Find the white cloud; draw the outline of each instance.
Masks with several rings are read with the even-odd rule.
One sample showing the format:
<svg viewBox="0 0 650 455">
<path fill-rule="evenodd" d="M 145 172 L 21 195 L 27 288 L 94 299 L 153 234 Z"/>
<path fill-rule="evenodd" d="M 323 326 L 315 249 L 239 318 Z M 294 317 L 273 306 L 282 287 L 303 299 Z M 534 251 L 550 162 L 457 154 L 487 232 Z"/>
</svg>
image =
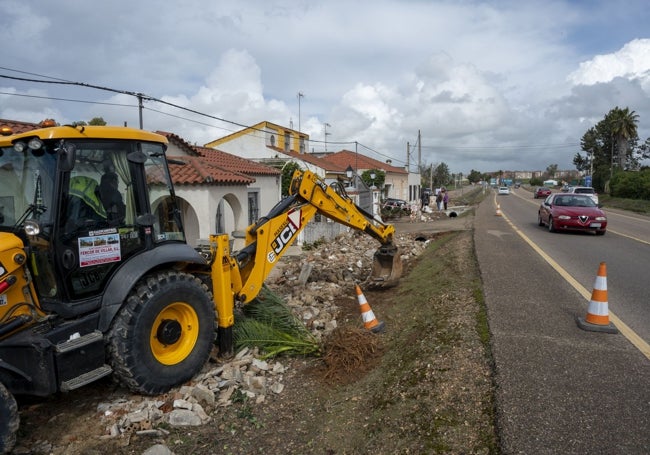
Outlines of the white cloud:
<svg viewBox="0 0 650 455">
<path fill-rule="evenodd" d="M 31 8 L 28 3 L 8 0 L 5 14 L 0 17 L 0 39 L 14 44 L 7 47 L 3 65 L 32 73 L 142 93 L 213 116 L 249 126 L 264 120 L 301 129 L 311 135 L 314 150 L 323 150 L 323 123 L 329 123 L 328 149 L 353 147 L 356 141 L 402 162 L 407 143 L 414 144 L 420 130 L 425 161 L 445 161 L 452 171 L 507 169 L 542 169 L 552 163 L 568 168 L 577 149 L 572 149 L 589 126 L 599 120 L 614 106 L 628 106 L 640 114 L 639 135 L 647 134 L 650 112 L 647 39 L 642 39 L 650 14 L 643 0 L 631 0 L 621 12 L 604 0 L 583 4 L 565 0 L 517 2 L 378 0 L 372 2 L 263 0 L 206 2 L 194 0 L 162 8 L 149 0 L 133 3 L 122 0 L 94 5 L 91 11 L 79 7 L 79 0 Z M 0 116 L 35 122 L 47 116 L 65 122 L 101 116 L 115 124 L 138 125 L 137 99 L 87 88 L 47 85 L 3 79 L 0 93 L 38 93 L 60 100 L 28 99 L 0 94 Z M 152 102 L 145 102 L 144 128 L 172 131 L 200 145 L 235 130 L 239 127 Z M 300 120 L 296 93 L 303 92 Z M 97 105 L 61 100 L 83 100 Z"/>
<path fill-rule="evenodd" d="M 598 83 L 610 82 L 617 77 L 632 79 L 638 78 L 646 82 L 650 79 L 650 39 L 636 39 L 624 45 L 618 52 L 604 55 L 598 55 L 588 61 L 580 63 L 579 69 L 569 75 L 569 79 L 573 84 L 580 85 L 592 85 Z"/>
</svg>

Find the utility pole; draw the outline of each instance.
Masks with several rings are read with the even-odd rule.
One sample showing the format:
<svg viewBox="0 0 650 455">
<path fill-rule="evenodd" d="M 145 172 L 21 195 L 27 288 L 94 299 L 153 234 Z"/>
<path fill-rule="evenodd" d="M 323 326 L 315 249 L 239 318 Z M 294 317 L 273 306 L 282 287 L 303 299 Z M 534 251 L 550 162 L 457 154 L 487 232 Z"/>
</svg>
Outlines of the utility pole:
<svg viewBox="0 0 650 455">
<path fill-rule="evenodd" d="M 421 133 L 419 129 L 418 132 L 418 169 L 421 164 Z"/>
<path fill-rule="evenodd" d="M 139 128 L 143 130 L 143 95 L 140 93 L 137 94 L 139 109 Z"/>
<path fill-rule="evenodd" d="M 299 116 L 298 129 L 299 133 L 301 130 L 301 98 L 305 97 L 304 96 L 304 95 L 300 90 L 297 95 L 298 101 Z"/>
<path fill-rule="evenodd" d="M 327 132 L 327 127 L 331 127 L 332 126 L 328 123 L 324 123 L 324 136 L 325 152 L 327 152 L 327 136 L 331 134 Z"/>
<path fill-rule="evenodd" d="M 358 144 L 355 140 L 355 174 L 359 173 L 358 172 Z"/>
</svg>

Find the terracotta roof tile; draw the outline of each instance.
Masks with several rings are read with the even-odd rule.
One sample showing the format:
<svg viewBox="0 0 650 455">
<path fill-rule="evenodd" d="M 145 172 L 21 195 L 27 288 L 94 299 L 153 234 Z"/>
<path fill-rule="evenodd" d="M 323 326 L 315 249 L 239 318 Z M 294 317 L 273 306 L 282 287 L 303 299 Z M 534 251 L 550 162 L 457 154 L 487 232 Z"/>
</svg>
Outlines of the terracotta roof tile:
<svg viewBox="0 0 650 455">
<path fill-rule="evenodd" d="M 6 127 L 10 128 L 12 130 L 12 134 L 18 134 L 40 128 L 40 124 L 36 123 L 23 122 L 17 121 L 4 119 L 0 119 L 0 129 Z"/>
<path fill-rule="evenodd" d="M 323 158 L 314 155 L 309 153 L 305 153 L 289 152 L 290 153 L 282 152 L 295 159 L 301 160 L 319 167 L 327 171 L 331 172 L 344 171 L 346 168 L 339 169 L 338 165 L 329 162 Z"/>
<path fill-rule="evenodd" d="M 265 175 L 267 176 L 280 175 L 281 171 L 276 168 L 221 151 L 211 148 L 195 146 L 194 149 L 200 155 L 204 161 L 218 166 L 224 169 L 243 173 L 249 175 Z"/>
<path fill-rule="evenodd" d="M 343 150 L 324 157 L 321 159 L 331 163 L 330 166 L 334 167 L 338 170 L 345 170 L 349 164 L 352 168 L 361 169 L 377 169 L 398 174 L 407 174 L 408 172 L 402 167 L 397 167 L 351 151 Z"/>
<path fill-rule="evenodd" d="M 173 133 L 158 130 L 154 132 L 161 135 L 166 137 L 170 143 L 174 143 L 176 145 L 189 155 L 193 156 L 197 156 L 198 154 L 193 146 L 181 137 Z"/>
<path fill-rule="evenodd" d="M 255 179 L 246 174 L 225 169 L 214 164 L 207 162 L 204 158 L 187 156 L 169 156 L 168 159 L 185 162 L 184 165 L 169 163 L 170 171 L 174 185 L 203 185 L 207 184 L 216 186 L 223 185 L 248 185 L 254 183 Z"/>
</svg>

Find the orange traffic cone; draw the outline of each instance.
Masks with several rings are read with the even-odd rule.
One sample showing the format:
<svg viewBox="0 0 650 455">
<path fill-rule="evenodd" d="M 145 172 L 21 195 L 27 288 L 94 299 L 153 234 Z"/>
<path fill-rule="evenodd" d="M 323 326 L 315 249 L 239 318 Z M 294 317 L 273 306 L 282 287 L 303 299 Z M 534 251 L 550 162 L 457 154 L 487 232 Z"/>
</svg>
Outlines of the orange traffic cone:
<svg viewBox="0 0 650 455">
<path fill-rule="evenodd" d="M 502 213 L 500 208 L 500 204 L 497 204 L 496 215 L 497 216 L 502 216 Z"/>
<path fill-rule="evenodd" d="M 382 332 L 384 329 L 384 322 L 379 322 L 376 318 L 371 308 L 361 290 L 359 286 L 355 284 L 356 288 L 356 292 L 358 300 L 360 306 L 360 310 L 363 322 L 366 329 L 370 330 L 375 333 Z"/>
<path fill-rule="evenodd" d="M 598 273 L 594 283 L 591 299 L 588 306 L 587 314 L 585 318 L 577 317 L 577 325 L 584 330 L 595 331 L 609 333 L 618 333 L 618 329 L 609 321 L 606 267 L 605 262 L 601 262 L 599 266 Z"/>
</svg>

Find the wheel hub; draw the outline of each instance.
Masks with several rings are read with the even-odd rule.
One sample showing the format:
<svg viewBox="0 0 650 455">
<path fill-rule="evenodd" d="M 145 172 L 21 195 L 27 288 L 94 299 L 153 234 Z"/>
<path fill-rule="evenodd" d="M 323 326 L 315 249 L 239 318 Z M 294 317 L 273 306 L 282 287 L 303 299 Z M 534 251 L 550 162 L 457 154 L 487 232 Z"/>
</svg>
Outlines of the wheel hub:
<svg viewBox="0 0 650 455">
<path fill-rule="evenodd" d="M 178 321 L 166 319 L 162 321 L 157 330 L 156 336 L 160 343 L 167 345 L 171 345 L 175 343 L 180 339 L 182 331 L 181 325 Z"/>
</svg>

